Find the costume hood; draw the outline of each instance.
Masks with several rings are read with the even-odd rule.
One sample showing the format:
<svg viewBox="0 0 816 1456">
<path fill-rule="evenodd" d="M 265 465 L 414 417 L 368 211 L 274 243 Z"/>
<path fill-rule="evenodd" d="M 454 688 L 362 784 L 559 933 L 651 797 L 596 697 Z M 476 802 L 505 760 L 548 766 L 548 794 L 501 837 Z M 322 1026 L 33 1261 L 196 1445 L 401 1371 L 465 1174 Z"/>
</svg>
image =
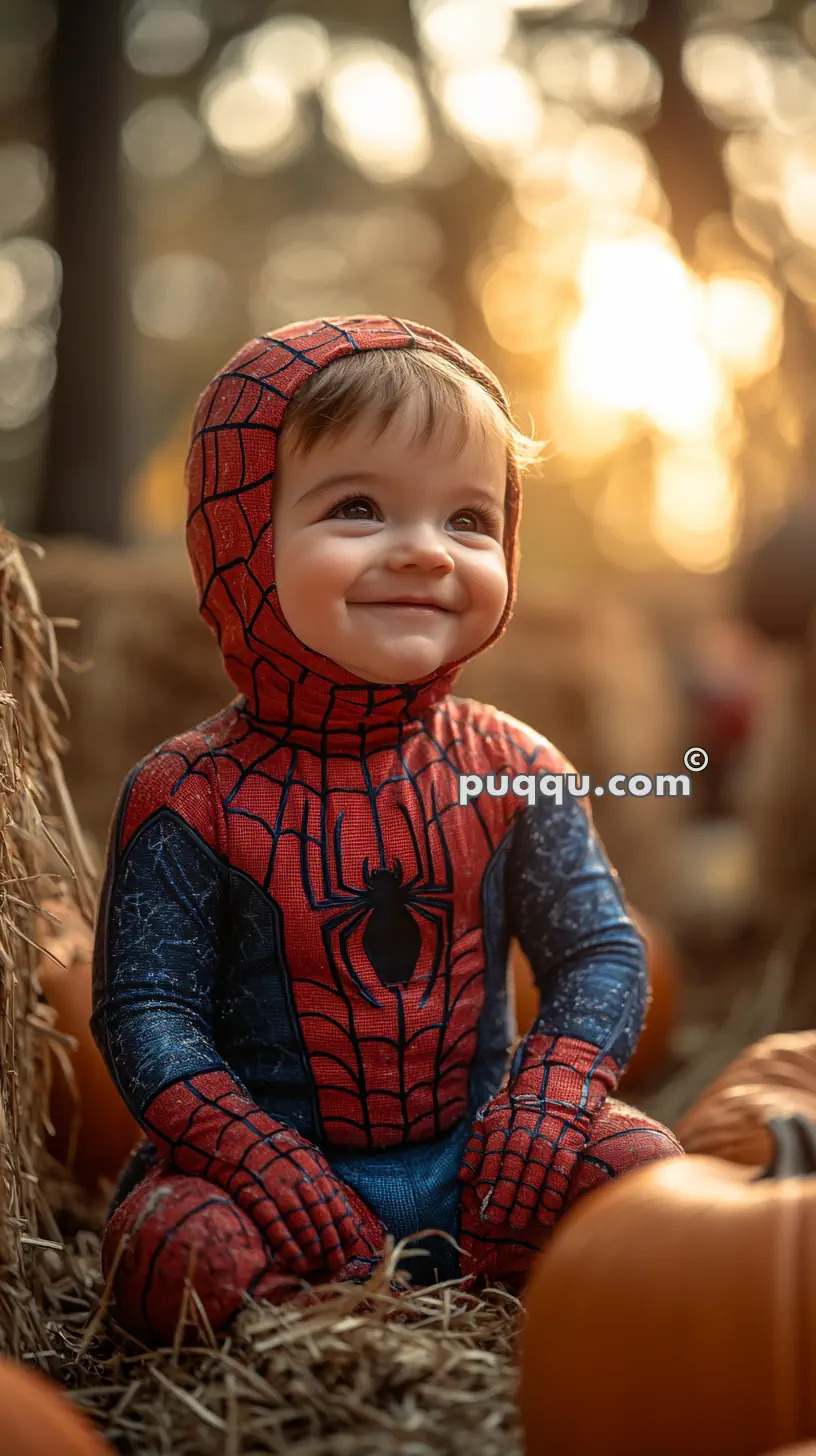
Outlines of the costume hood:
<svg viewBox="0 0 816 1456">
<path fill-rule="evenodd" d="M 369 684 L 299 641 L 287 624 L 276 593 L 272 509 L 277 441 L 289 400 L 314 372 L 353 352 L 401 348 L 426 349 L 441 354 L 482 385 L 509 417 L 509 406 L 499 382 L 478 359 L 440 333 L 413 323 L 376 316 L 311 320 L 297 323 L 251 341 L 235 354 L 202 394 L 196 409 L 186 473 L 188 493 L 187 543 L 199 596 L 200 612 L 217 637 L 228 675 L 245 699 L 251 716 L 287 731 L 364 733 L 369 745 L 425 711 L 447 694 L 462 664 L 492 644 L 504 631 L 515 601 L 518 549 L 519 483 L 516 469 L 509 467 L 505 511 L 505 550 L 508 572 L 508 599 L 496 631 L 475 652 L 414 683 L 390 685 Z"/>
</svg>

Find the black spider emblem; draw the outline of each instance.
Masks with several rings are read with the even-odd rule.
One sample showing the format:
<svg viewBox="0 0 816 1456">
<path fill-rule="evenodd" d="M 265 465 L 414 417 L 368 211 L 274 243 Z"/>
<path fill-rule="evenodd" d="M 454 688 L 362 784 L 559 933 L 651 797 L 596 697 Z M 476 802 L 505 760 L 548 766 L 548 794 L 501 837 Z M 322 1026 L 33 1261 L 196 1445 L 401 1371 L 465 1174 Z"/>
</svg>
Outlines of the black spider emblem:
<svg viewBox="0 0 816 1456">
<path fill-rule="evenodd" d="M 369 856 L 364 859 L 362 869 L 363 888 L 347 884 L 342 875 L 341 836 L 343 815 L 339 814 L 334 826 L 334 876 L 337 892 L 323 901 L 313 894 L 306 859 L 305 814 L 302 844 L 302 881 L 312 910 L 337 909 L 338 913 L 322 923 L 322 937 L 331 964 L 341 960 L 353 982 L 370 1003 L 378 1007 L 380 1003 L 363 981 L 348 952 L 350 938 L 363 922 L 362 948 L 381 986 L 396 992 L 410 985 L 422 952 L 422 937 L 418 917 L 433 925 L 436 933 L 432 964 L 420 1004 L 424 1006 L 432 992 L 447 949 L 453 942 L 453 877 L 450 856 L 444 833 L 439 834 L 446 870 L 442 883 L 424 877 L 422 869 L 406 881 L 400 860 L 371 870 Z M 424 864 L 415 827 L 404 805 L 399 805 L 408 827 L 418 866 Z M 427 824 L 423 823 L 426 857 L 430 867 L 431 857 Z"/>
</svg>

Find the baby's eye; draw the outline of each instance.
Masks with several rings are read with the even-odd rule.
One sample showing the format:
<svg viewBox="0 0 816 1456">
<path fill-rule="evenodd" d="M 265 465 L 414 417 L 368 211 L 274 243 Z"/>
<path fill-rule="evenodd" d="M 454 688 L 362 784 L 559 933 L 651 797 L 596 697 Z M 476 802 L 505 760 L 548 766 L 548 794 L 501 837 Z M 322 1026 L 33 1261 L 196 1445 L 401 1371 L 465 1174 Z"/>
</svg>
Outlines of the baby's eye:
<svg viewBox="0 0 816 1456">
<path fill-rule="evenodd" d="M 472 509 L 466 509 L 458 512 L 450 518 L 454 530 L 468 533 L 482 530 L 490 532 L 491 524 L 482 512 Z"/>
<path fill-rule="evenodd" d="M 333 517 L 349 520 L 365 520 L 374 519 L 375 509 L 371 501 L 362 497 L 353 497 L 340 502 L 329 514 Z M 362 510 L 363 514 L 358 513 Z"/>
</svg>

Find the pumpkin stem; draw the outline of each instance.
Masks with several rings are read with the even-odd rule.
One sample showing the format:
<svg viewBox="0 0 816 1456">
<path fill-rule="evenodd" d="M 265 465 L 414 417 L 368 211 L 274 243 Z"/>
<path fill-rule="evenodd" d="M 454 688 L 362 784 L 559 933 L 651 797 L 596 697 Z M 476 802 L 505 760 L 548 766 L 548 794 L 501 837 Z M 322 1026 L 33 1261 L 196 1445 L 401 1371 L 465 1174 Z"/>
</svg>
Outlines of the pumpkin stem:
<svg viewBox="0 0 816 1456">
<path fill-rule="evenodd" d="M 786 1116 L 769 1118 L 767 1126 L 774 1140 L 774 1150 L 770 1164 L 754 1181 L 766 1179 L 816 1175 L 816 1126 L 800 1112 Z"/>
</svg>

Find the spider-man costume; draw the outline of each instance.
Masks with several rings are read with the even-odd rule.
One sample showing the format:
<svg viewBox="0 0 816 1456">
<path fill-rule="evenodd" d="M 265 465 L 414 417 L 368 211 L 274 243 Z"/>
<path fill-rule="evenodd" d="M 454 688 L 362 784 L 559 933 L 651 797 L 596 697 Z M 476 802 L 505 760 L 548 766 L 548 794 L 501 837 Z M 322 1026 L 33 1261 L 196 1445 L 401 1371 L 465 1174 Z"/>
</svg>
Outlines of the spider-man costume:
<svg viewBox="0 0 816 1456">
<path fill-rule="evenodd" d="M 500 385 L 481 363 L 437 332 L 387 318 L 303 322 L 255 340 L 235 355 L 198 401 L 188 462 L 188 543 L 204 618 L 214 630 L 239 696 L 218 716 L 158 747 L 128 775 L 112 825 L 96 940 L 93 1030 L 114 1079 L 148 1137 L 123 1174 L 102 1248 L 123 1321 L 148 1340 L 172 1336 L 187 1276 L 215 1329 L 235 1314 L 245 1295 L 282 1300 L 304 1279 L 360 1278 L 375 1265 L 385 1238 L 441 1229 L 459 1244 L 429 1234 L 409 1266 L 415 1280 L 484 1275 L 518 1284 L 552 1223 L 578 1195 L 638 1163 L 682 1151 L 669 1131 L 610 1097 L 643 1027 L 647 993 L 644 951 L 583 801 L 484 795 L 459 804 L 459 774 L 567 773 L 572 768 L 548 741 L 498 709 L 449 695 L 459 662 L 415 683 L 369 685 L 300 642 L 286 624 L 275 589 L 271 511 L 276 445 L 288 401 L 313 372 L 354 351 L 413 347 L 444 353 L 508 410 Z M 506 969 L 510 935 L 519 937 L 541 989 L 541 1016 L 510 1058 L 513 1024 Z M 511 467 L 506 498 L 507 606 L 491 642 L 504 631 L 515 597 L 519 487 Z"/>
</svg>

